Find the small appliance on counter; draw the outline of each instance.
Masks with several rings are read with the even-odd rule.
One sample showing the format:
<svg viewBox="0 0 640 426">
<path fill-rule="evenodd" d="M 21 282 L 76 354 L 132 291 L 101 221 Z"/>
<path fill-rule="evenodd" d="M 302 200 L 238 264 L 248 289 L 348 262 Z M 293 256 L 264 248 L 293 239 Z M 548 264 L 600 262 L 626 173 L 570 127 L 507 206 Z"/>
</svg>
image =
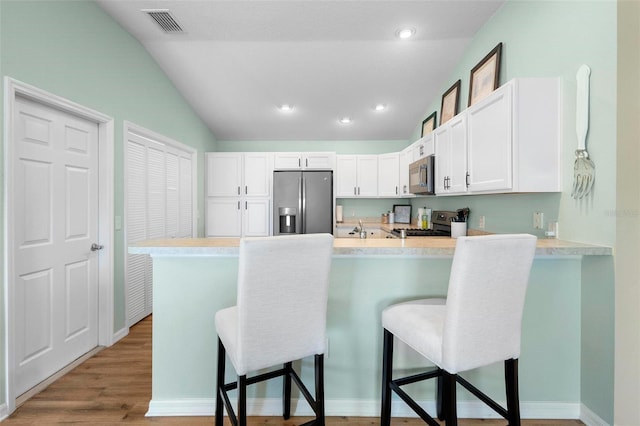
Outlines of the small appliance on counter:
<svg viewBox="0 0 640 426">
<path fill-rule="evenodd" d="M 407 238 L 408 237 L 443 236 L 451 236 L 451 222 L 458 217 L 458 213 L 451 211 L 433 211 L 431 222 L 431 229 L 401 228 L 395 228 L 390 232 L 392 236 L 400 237 L 403 230 Z"/>
</svg>

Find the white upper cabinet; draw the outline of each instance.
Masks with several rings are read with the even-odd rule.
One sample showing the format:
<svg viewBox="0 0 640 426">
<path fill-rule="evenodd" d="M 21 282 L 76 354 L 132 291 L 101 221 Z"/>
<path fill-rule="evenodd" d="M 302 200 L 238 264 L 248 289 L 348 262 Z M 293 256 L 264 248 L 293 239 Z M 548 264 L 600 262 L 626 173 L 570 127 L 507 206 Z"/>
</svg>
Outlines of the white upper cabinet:
<svg viewBox="0 0 640 426">
<path fill-rule="evenodd" d="M 207 177 L 207 196 L 239 196 L 242 192 L 242 177 L 243 173 L 242 162 L 243 157 L 241 153 L 206 153 L 205 157 Z"/>
<path fill-rule="evenodd" d="M 336 158 L 337 179 L 336 177 L 336 197 L 378 197 L 378 155 L 338 155 Z"/>
<path fill-rule="evenodd" d="M 401 195 L 400 184 L 399 153 L 391 153 L 389 154 L 381 154 L 378 158 L 378 196 L 385 197 L 396 197 Z"/>
<path fill-rule="evenodd" d="M 409 189 L 409 166 L 413 161 L 413 146 L 411 145 L 399 153 L 399 191 L 401 196 L 406 197 L 411 196 Z"/>
<path fill-rule="evenodd" d="M 244 177 L 244 194 L 248 196 L 263 197 L 269 197 L 271 193 L 271 180 L 272 176 L 271 155 L 268 153 L 246 153 L 244 156 L 243 179 Z"/>
<path fill-rule="evenodd" d="M 439 127 L 434 131 L 435 153 L 435 191 L 437 195 L 443 195 L 464 194 L 467 190 L 467 147 L 466 114 L 459 114 L 451 119 L 447 122 Z"/>
<path fill-rule="evenodd" d="M 336 154 L 332 152 L 276 152 L 274 155 L 274 170 L 334 170 Z"/>
<path fill-rule="evenodd" d="M 507 190 L 512 188 L 512 124 L 511 115 L 512 87 L 508 85 L 500 88 L 486 101 L 469 108 L 467 115 L 469 140 L 468 153 L 469 191 L 480 191 Z"/>
<path fill-rule="evenodd" d="M 561 190 L 560 143 L 560 115 L 559 78 L 525 78 L 511 80 L 482 101 L 467 110 L 468 124 L 468 153 L 469 191 L 475 193 L 532 192 L 556 192 Z"/>
</svg>

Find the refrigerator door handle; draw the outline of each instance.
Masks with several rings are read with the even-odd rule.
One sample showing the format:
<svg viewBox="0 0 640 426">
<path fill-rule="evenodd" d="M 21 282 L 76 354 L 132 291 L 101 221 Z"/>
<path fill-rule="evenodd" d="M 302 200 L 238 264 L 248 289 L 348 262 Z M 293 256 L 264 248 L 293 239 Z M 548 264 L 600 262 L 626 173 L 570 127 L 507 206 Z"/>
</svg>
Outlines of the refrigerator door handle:
<svg viewBox="0 0 640 426">
<path fill-rule="evenodd" d="M 306 228 L 306 180 L 303 176 L 301 179 L 302 187 L 301 185 L 302 191 L 302 234 L 306 234 L 307 231 Z"/>
<path fill-rule="evenodd" d="M 298 179 L 298 210 L 296 224 L 296 228 L 295 233 L 304 233 L 304 227 L 303 229 L 304 219 L 304 208 L 305 204 L 303 200 L 304 193 L 303 192 L 303 178 L 301 175 Z"/>
</svg>

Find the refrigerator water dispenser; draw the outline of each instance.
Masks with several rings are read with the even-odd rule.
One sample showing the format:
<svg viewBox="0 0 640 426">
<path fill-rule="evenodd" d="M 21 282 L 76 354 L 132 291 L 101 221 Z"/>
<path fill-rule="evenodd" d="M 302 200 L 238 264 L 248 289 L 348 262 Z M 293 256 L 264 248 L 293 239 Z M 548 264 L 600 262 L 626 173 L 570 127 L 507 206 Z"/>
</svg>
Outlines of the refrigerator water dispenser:
<svg viewBox="0 0 640 426">
<path fill-rule="evenodd" d="M 296 232 L 296 219 L 297 209 L 290 207 L 279 207 L 279 221 L 280 229 L 279 227 L 280 234 L 292 234 Z"/>
</svg>

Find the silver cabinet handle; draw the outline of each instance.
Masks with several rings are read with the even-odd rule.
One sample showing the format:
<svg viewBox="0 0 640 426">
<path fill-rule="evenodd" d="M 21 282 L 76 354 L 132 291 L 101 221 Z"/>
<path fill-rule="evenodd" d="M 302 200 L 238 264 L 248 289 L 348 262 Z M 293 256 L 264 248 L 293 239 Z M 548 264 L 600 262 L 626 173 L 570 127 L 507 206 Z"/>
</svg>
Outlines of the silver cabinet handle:
<svg viewBox="0 0 640 426">
<path fill-rule="evenodd" d="M 100 245 L 96 243 L 93 243 L 91 246 L 91 251 L 98 251 L 103 249 L 105 247 L 102 245 Z"/>
</svg>

